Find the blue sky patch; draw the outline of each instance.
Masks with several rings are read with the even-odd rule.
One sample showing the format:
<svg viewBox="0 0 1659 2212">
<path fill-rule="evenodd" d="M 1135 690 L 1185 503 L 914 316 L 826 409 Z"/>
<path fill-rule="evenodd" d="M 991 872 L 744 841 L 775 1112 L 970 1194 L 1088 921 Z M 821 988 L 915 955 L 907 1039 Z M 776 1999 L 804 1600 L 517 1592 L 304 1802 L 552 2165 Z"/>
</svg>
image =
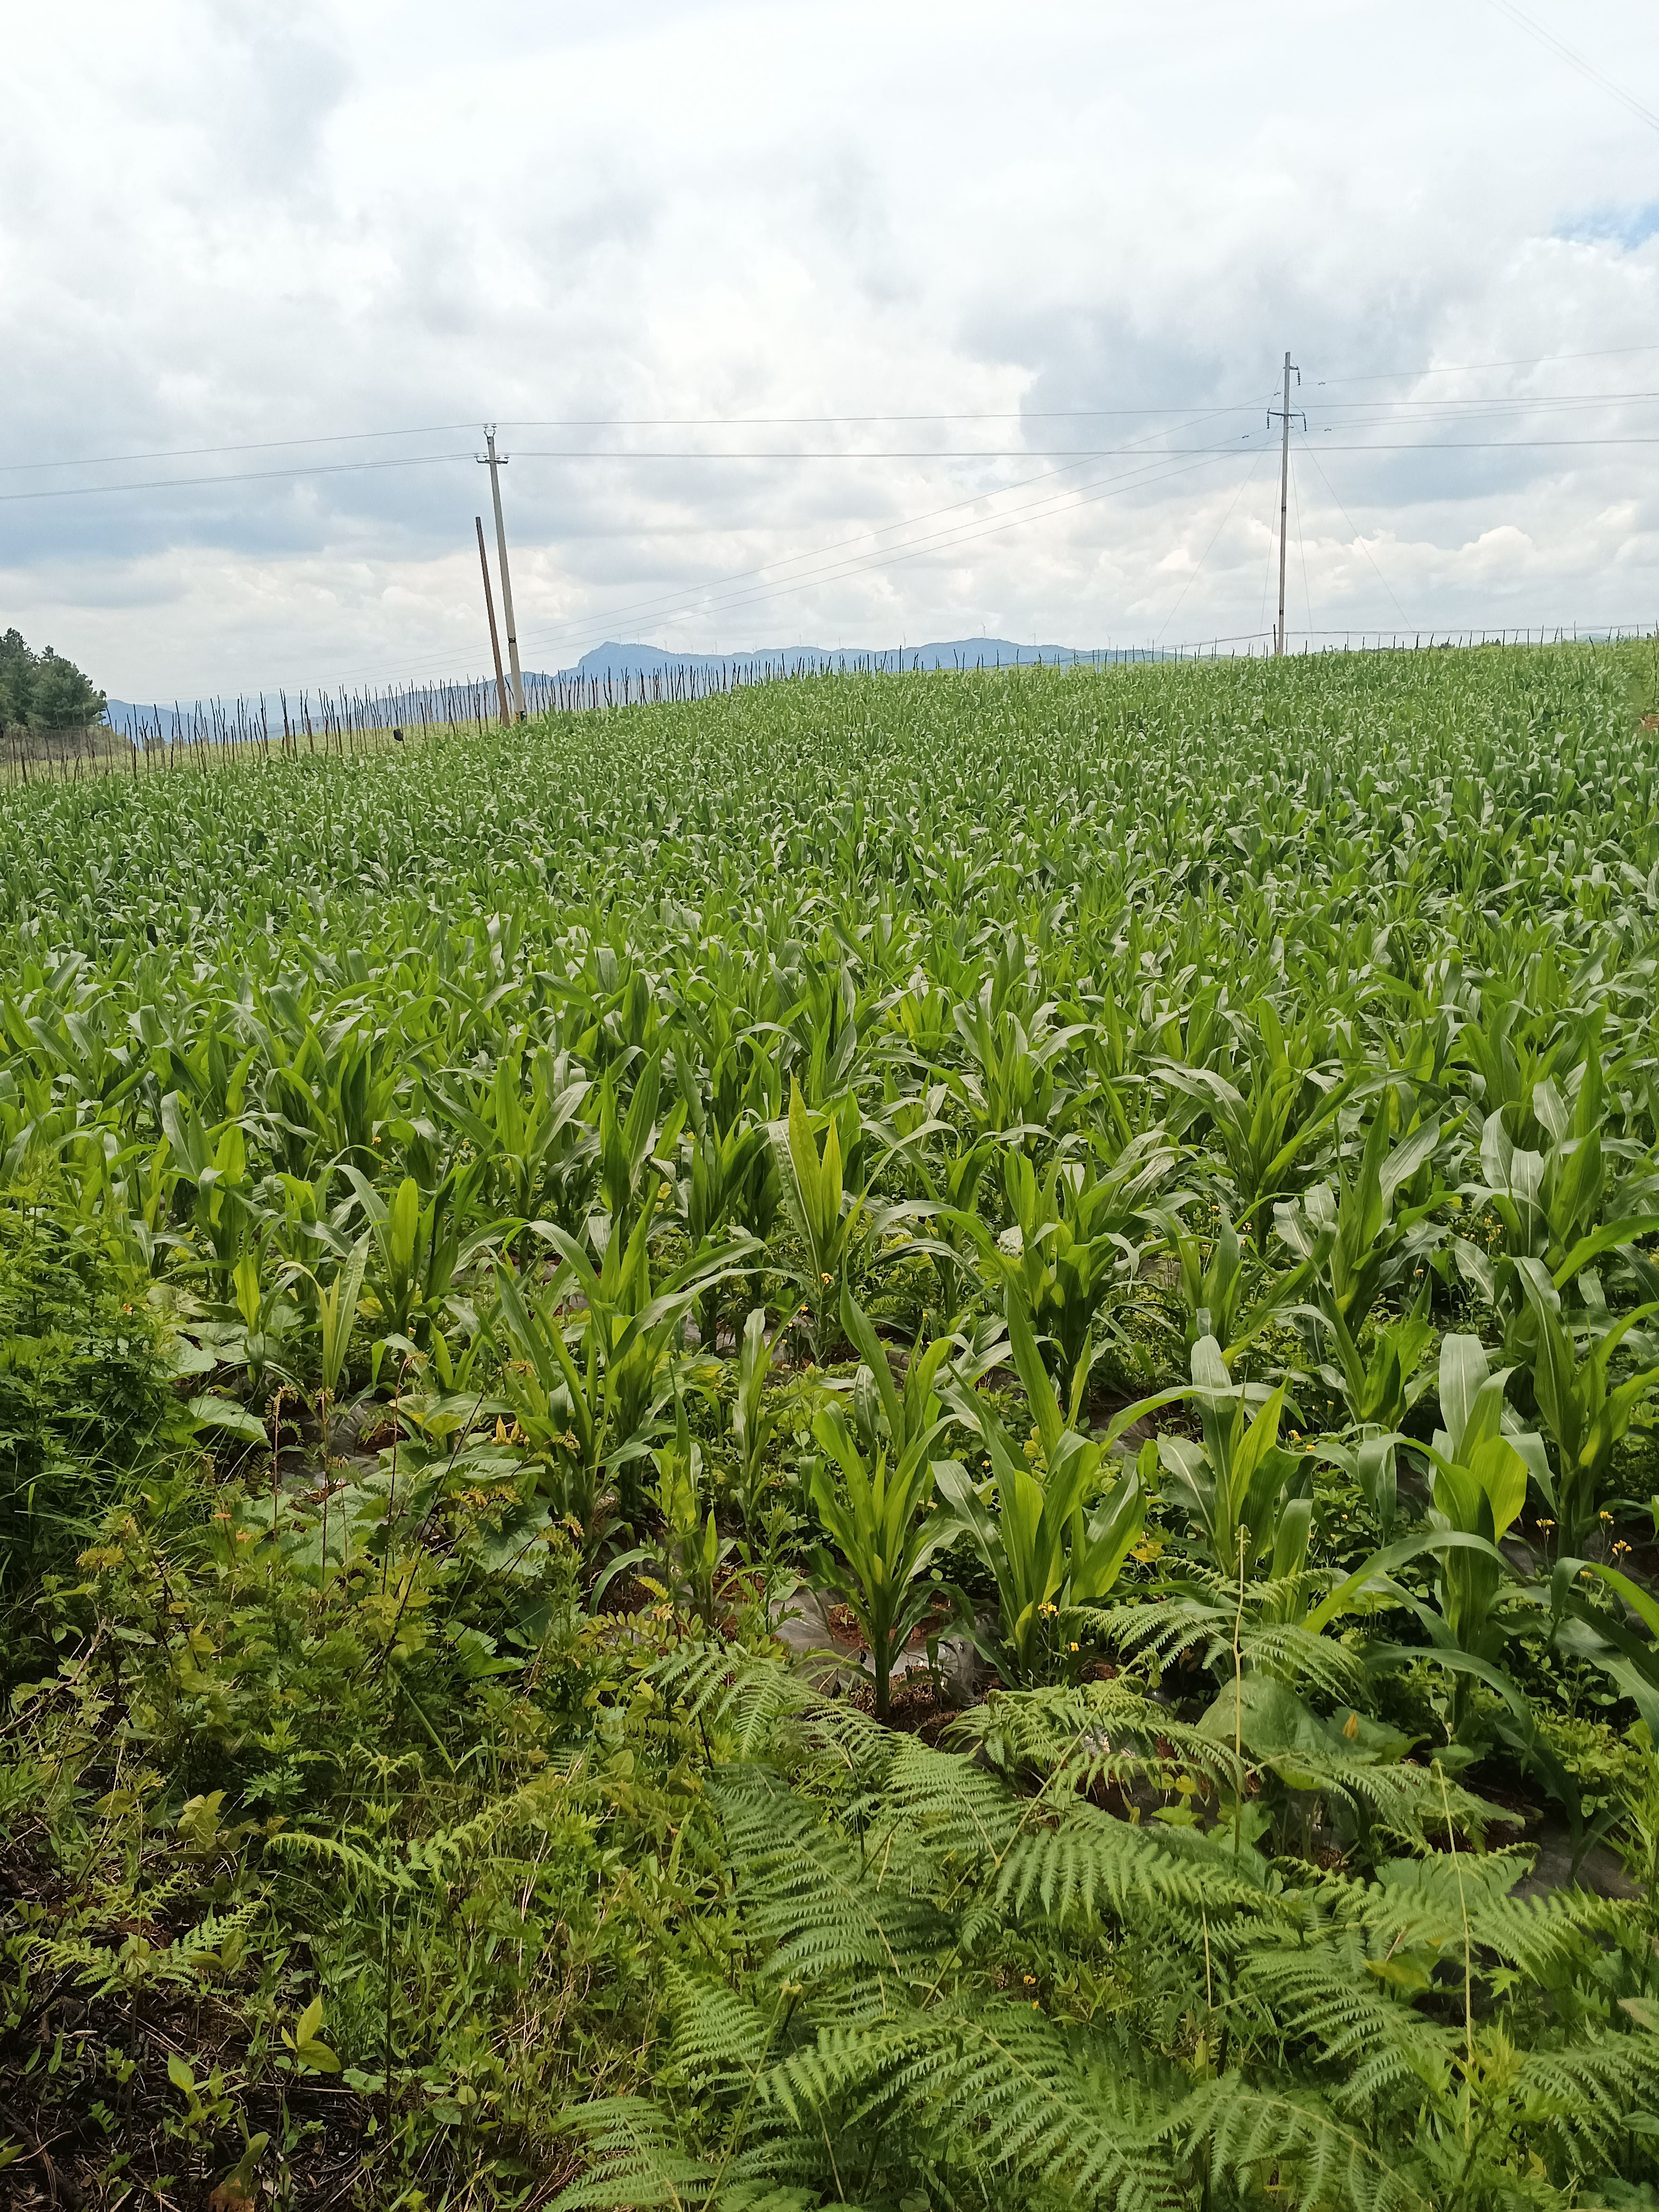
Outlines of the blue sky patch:
<svg viewBox="0 0 1659 2212">
<path fill-rule="evenodd" d="M 1627 250 L 1634 250 L 1659 233 L 1659 200 L 1652 200 L 1638 206 L 1600 208 L 1587 212 L 1565 225 L 1557 234 L 1572 241 L 1613 241 Z"/>
</svg>

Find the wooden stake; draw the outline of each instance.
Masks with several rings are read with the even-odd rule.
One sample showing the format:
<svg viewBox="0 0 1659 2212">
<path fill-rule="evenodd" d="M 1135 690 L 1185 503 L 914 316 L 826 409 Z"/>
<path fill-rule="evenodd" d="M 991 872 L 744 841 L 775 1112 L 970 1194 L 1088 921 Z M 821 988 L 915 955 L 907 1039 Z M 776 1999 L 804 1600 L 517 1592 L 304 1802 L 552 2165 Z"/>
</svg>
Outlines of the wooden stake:
<svg viewBox="0 0 1659 2212">
<path fill-rule="evenodd" d="M 503 673 L 491 585 L 481 516 L 475 520 L 495 672 L 502 725 L 507 725 L 510 720 L 507 689 Z"/>
</svg>

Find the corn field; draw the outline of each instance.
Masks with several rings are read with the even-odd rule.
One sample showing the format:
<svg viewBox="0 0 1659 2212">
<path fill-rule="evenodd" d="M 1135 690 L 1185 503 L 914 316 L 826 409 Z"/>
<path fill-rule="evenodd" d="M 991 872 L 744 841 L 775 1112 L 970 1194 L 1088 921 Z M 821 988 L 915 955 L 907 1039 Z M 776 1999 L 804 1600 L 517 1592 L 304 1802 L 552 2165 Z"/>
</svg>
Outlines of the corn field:
<svg viewBox="0 0 1659 2212">
<path fill-rule="evenodd" d="M 21 2204 L 706 2206 L 741 2212 L 1033 2206 L 1451 2208 L 1659 2205 L 1659 780 L 1653 644 L 1616 642 L 798 679 L 538 696 L 527 724 L 501 726 L 493 692 L 316 698 L 148 732 L 118 772 L 0 785 L 0 1649 L 9 1703 L 0 1752 L 0 2161 Z"/>
</svg>

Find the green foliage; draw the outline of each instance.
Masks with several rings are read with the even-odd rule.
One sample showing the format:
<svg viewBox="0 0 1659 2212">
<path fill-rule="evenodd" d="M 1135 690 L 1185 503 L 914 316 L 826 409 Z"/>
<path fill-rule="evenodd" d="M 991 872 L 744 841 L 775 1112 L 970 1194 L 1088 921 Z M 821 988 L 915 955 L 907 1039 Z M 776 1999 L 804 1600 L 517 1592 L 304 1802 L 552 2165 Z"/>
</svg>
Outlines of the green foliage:
<svg viewBox="0 0 1659 2212">
<path fill-rule="evenodd" d="M 1659 1364 L 1648 1365 L 1610 1389 L 1607 1372 L 1613 1356 L 1634 1326 L 1656 1310 L 1652 1302 L 1635 1307 L 1613 1322 L 1594 1317 L 1585 1324 L 1585 1356 L 1578 1358 L 1572 1329 L 1563 1321 L 1559 1291 L 1541 1262 L 1525 1255 L 1516 1262 L 1535 1330 L 1531 1375 L 1540 1413 L 1558 1453 L 1553 1505 L 1560 1550 L 1573 1556 L 1581 1553 L 1594 1527 L 1598 1501 L 1605 1493 L 1614 1448 L 1626 1433 L 1637 1409 L 1659 1383 Z"/>
<path fill-rule="evenodd" d="M 33 1188 L 0 1191 L 0 1608 L 15 1605 L 33 1577 L 68 1568 L 76 1552 L 92 1539 L 111 1504 L 143 1468 L 155 1463 L 187 1433 L 171 1391 L 159 1320 L 148 1304 L 149 1282 L 97 1220 L 80 1218 L 61 1185 L 49 1180 Z"/>
<path fill-rule="evenodd" d="M 1659 1108 L 1650 1053 L 1659 792 L 1617 652 L 1571 649 L 792 684 L 426 742 L 382 758 L 246 757 L 0 789 L 0 1528 L 13 1685 L 0 1753 L 0 2162 L 67 2196 L 210 2205 L 871 2207 L 1566 2207 L 1659 2188 L 1654 1904 L 1659 1619 L 1647 1509 Z M 860 1619 L 885 1721 L 813 1692 L 771 1633 L 785 1593 L 810 1571 Z M 1550 1799 L 1582 1863 L 1610 1840 L 1649 1893 L 1615 1905 L 1488 1844 Z M 1004 1685 L 979 1699 L 960 1652 L 891 1676 L 898 1653 L 947 1595 Z"/>
<path fill-rule="evenodd" d="M 102 717 L 106 694 L 95 689 L 78 667 L 48 647 L 38 653 L 32 650 L 14 627 L 0 636 L 0 726 L 21 726 L 49 730 L 82 728 Z"/>
<path fill-rule="evenodd" d="M 817 1564 L 817 1578 L 851 1607 L 864 1633 L 871 1655 L 877 1718 L 888 1718 L 891 1666 L 937 1596 L 921 1577 L 946 1534 L 939 1517 L 925 1521 L 933 1506 L 933 1472 L 926 1455 L 944 1424 L 934 1425 L 902 1446 L 879 1443 L 870 1465 L 839 1414 L 828 1407 L 818 1414 L 813 1431 L 826 1455 L 812 1474 L 809 1495 L 840 1557 L 822 1553 Z"/>
<path fill-rule="evenodd" d="M 1024 1684 L 1069 1667 L 1057 1644 L 1079 1654 L 1072 1613 L 1108 1598 L 1142 1525 L 1145 1508 L 1139 1467 L 1119 1462 L 1113 1474 L 1105 1472 L 1112 1445 L 1137 1419 L 1179 1393 L 1136 1403 L 1115 1414 L 1103 1441 L 1091 1440 L 1077 1427 L 1090 1363 L 1083 1358 L 1074 1370 L 1069 1412 L 1064 1413 L 1039 1353 L 1028 1310 L 1017 1286 L 1010 1283 L 1006 1310 L 1010 1343 L 1036 1427 L 1024 1448 L 1014 1442 L 984 1396 L 954 1383 L 945 1395 L 951 1411 L 981 1442 L 989 1462 L 990 1481 L 977 1486 L 960 1462 L 942 1462 L 936 1472 L 949 1516 L 940 1515 L 941 1534 L 964 1538 L 994 1577 L 1000 1609 L 997 1635 L 982 1648 L 1006 1682 Z"/>
<path fill-rule="evenodd" d="M 1222 1577 L 1243 1580 L 1264 1557 L 1274 1583 L 1299 1571 L 1306 1558 L 1312 1519 L 1312 1468 L 1310 1454 L 1286 1450 L 1279 1442 L 1286 1389 L 1234 1383 L 1214 1337 L 1204 1337 L 1193 1349 L 1191 1398 L 1200 1418 L 1201 1442 L 1172 1435 L 1160 1438 L 1158 1448 L 1175 1500 L 1188 1515 L 1193 1532 L 1212 1569 Z"/>
</svg>

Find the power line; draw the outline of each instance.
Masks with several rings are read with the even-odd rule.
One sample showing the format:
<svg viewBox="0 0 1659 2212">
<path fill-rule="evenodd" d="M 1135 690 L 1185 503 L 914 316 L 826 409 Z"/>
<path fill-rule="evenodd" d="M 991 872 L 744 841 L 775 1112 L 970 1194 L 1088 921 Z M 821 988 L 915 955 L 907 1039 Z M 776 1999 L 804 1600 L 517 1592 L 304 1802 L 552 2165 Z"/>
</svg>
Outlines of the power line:
<svg viewBox="0 0 1659 2212">
<path fill-rule="evenodd" d="M 1077 449 L 986 448 L 851 451 L 842 449 L 641 452 L 623 450 L 551 451 L 517 448 L 515 459 L 546 458 L 568 464 L 596 461 L 692 463 L 889 462 L 1055 459 L 1077 462 L 1144 455 L 1144 446 Z M 301 465 L 292 468 L 0 493 L 0 504 L 119 495 L 142 490 L 161 491 L 420 466 L 473 458 L 470 452 L 453 453 Z M 1659 434 L 1567 438 L 1383 441 L 1326 446 L 1325 451 L 1348 453 L 1493 452 L 1641 447 L 1659 444 Z M 1220 447 L 1161 448 L 1158 459 L 1212 459 L 1253 451 L 1248 432 L 1236 443 Z"/>
<path fill-rule="evenodd" d="M 1350 430 L 1371 427 L 1429 428 L 1437 424 L 1472 425 L 1484 422 L 1555 422 L 1571 416 L 1651 406 L 1659 393 L 1623 393 L 1552 395 L 1532 398 L 1512 395 L 1492 395 L 1478 398 L 1438 398 L 1393 401 L 1380 397 L 1355 401 L 1312 401 L 1313 409 L 1333 424 Z"/>
<path fill-rule="evenodd" d="M 501 419 L 504 428 L 607 428 L 719 427 L 781 427 L 933 422 L 1088 420 L 1126 416 L 1161 417 L 1193 412 L 1194 402 L 1164 407 L 1131 407 L 1093 410 L 1038 410 L 802 416 L 720 416 L 710 417 L 638 417 Z M 144 451 L 131 453 L 0 464 L 0 474 L 99 466 L 116 466 L 171 458 L 196 458 L 406 436 L 449 434 L 474 428 L 471 422 Z M 1200 410 L 1206 419 L 1219 414 L 1252 412 L 1247 404 L 1217 404 Z"/>
<path fill-rule="evenodd" d="M 944 410 L 932 414 L 904 413 L 800 416 L 720 416 L 704 417 L 601 417 L 527 418 L 505 425 L 514 428 L 574 428 L 804 427 L 921 422 L 1089 421 L 1139 416 L 1155 419 L 1193 411 L 1192 402 L 1184 406 L 1057 410 Z M 467 422 L 140 451 L 130 453 L 0 463 L 0 474 L 33 473 L 70 469 L 126 465 L 166 459 L 192 459 L 386 439 L 452 434 L 473 428 Z M 1659 398 L 1659 391 L 1515 395 L 1509 398 L 1419 399 L 1403 398 L 1385 403 L 1394 408 L 1437 407 L 1480 409 L 1507 405 L 1522 410 L 1566 404 L 1621 404 Z M 1659 351 L 1659 347 L 1633 347 L 1482 363 L 1449 365 L 1355 377 L 1320 379 L 1316 388 L 1569 361 L 1607 358 Z M 1228 413 L 1254 413 L 1256 403 L 1224 403 L 1200 410 L 1206 420 Z M 1364 406 L 1364 401 L 1334 404 Z"/>
<path fill-rule="evenodd" d="M 1188 411 L 1194 403 L 1163 407 L 1127 407 L 1061 410 L 939 411 L 933 413 L 836 414 L 810 416 L 720 416 L 710 417 L 629 417 L 529 419 L 501 422 L 503 428 L 653 428 L 794 426 L 823 427 L 841 423 L 859 424 L 937 422 L 1086 420 L 1134 416 L 1157 417 Z M 1249 403 L 1212 406 L 1207 413 L 1251 412 Z"/>
<path fill-rule="evenodd" d="M 1659 352 L 1659 345 L 1637 345 L 1628 347 L 1472 363 L 1431 365 L 1407 370 L 1318 380 L 1316 389 L 1332 384 L 1340 385 L 1413 380 L 1429 375 L 1468 374 L 1495 368 L 1548 365 L 1557 362 L 1613 358 Z"/>
<path fill-rule="evenodd" d="M 714 586 L 678 596 L 681 604 L 659 602 L 653 622 L 665 627 L 701 613 L 728 614 L 829 583 L 839 582 L 933 553 L 939 553 L 1043 517 L 1039 511 L 1066 512 L 1142 486 L 1190 473 L 1217 460 L 1242 457 L 1232 448 L 1224 448 L 1176 468 L 1164 468 L 1165 454 L 1144 455 L 1145 467 L 1028 503 L 1026 511 L 991 521 L 933 533 L 922 541 L 838 562 L 801 577 L 735 594 Z M 538 632 L 524 640 L 543 647 L 587 638 L 638 609 L 611 609 L 592 620 Z M 768 566 L 786 567 L 816 556 L 804 554 Z M 1072 507 L 1060 507 L 1060 501 L 1074 501 Z M 901 524 L 890 526 L 890 531 L 912 526 Z M 978 501 L 963 501 L 957 506 L 977 504 Z"/>
<path fill-rule="evenodd" d="M 605 417 L 528 418 L 507 427 L 576 428 L 805 427 L 923 422 L 1089 421 L 1132 417 L 1162 418 L 1192 411 L 1188 406 L 998 410 L 803 416 L 721 416 L 705 417 Z M 131 453 L 0 463 L 0 474 L 34 473 L 82 468 L 125 466 L 157 459 L 201 458 L 394 438 L 442 434 L 471 429 L 471 422 L 450 423 L 140 451 Z M 1466 398 L 1401 398 L 1382 403 L 1394 409 L 1432 408 L 1527 411 L 1560 406 L 1627 404 L 1659 398 L 1659 390 L 1602 393 L 1552 393 Z M 1547 365 L 1558 361 L 1591 360 L 1659 351 L 1659 347 L 1634 347 L 1319 380 L 1316 388 L 1411 379 L 1427 375 L 1473 373 L 1481 369 Z M 1224 403 L 1200 410 L 1204 418 L 1255 411 L 1255 403 Z M 247 481 L 251 477 L 239 474 L 216 477 L 171 480 L 181 483 Z M 1370 402 L 1330 403 L 1337 407 L 1362 407 Z M 149 482 L 131 489 L 159 489 Z"/>
<path fill-rule="evenodd" d="M 1057 514 L 1070 514 L 1149 483 L 1165 483 L 1173 476 L 1187 476 L 1216 460 L 1237 460 L 1237 453 L 1225 446 L 1218 453 L 1209 453 L 1184 469 L 1160 469 L 1155 474 L 1150 459 L 1146 469 L 1132 469 L 1122 477 L 1109 477 L 1103 489 L 1083 483 L 1049 500 L 1032 500 L 1030 512 L 953 531 L 937 531 L 931 538 L 909 546 L 897 546 L 890 553 L 874 553 L 857 562 L 842 562 L 839 575 L 811 575 L 736 599 L 723 599 L 716 613 L 727 613 L 760 599 L 773 599 L 821 584 L 840 584 L 854 575 L 866 575 L 873 568 L 894 568 L 908 560 L 919 560 L 927 553 L 952 553 L 958 547 L 1054 516 L 1037 514 L 1037 508 L 1052 508 Z M 683 623 L 688 614 L 704 613 L 698 603 L 668 618 Z M 1060 500 L 1071 500 L 1071 507 L 1060 507 Z"/>
<path fill-rule="evenodd" d="M 1123 457 L 1144 450 L 1139 447 L 1098 447 L 1073 449 L 1012 448 L 955 448 L 861 450 L 836 448 L 729 450 L 532 449 L 517 447 L 513 458 L 539 458 L 569 463 L 598 460 L 637 462 L 726 462 L 995 460 L 1043 459 L 1085 460 Z M 1659 435 L 1623 435 L 1588 438 L 1494 440 L 1454 442 L 1432 440 L 1330 448 L 1345 451 L 1443 451 L 1659 443 Z M 1246 432 L 1232 446 L 1161 449 L 1172 457 L 1218 454 L 1247 448 L 1255 432 Z M 1330 426 L 1351 429 L 1369 425 Z"/>
<path fill-rule="evenodd" d="M 18 473 L 60 469 L 125 465 L 164 459 L 206 457 L 222 454 L 277 450 L 302 447 L 398 437 L 448 434 L 471 429 L 471 423 L 460 422 L 441 425 L 358 432 L 185 448 L 161 449 L 135 453 L 62 460 L 0 463 L 0 473 Z"/>
<path fill-rule="evenodd" d="M 1659 435 L 1642 434 L 1604 437 L 1508 439 L 1467 441 L 1370 441 L 1361 444 L 1327 446 L 1325 451 L 1354 453 L 1405 452 L 1446 453 L 1468 451 L 1523 451 L 1580 447 L 1641 447 L 1659 444 Z"/>
<path fill-rule="evenodd" d="M 1370 552 L 1369 546 L 1339 499 L 1304 433 L 1304 447 L 1328 494 L 1348 525 L 1360 547 L 1400 615 L 1403 623 L 1410 624 L 1403 609 Z"/>
<path fill-rule="evenodd" d="M 129 493 L 139 490 L 169 490 L 189 488 L 416 466 L 473 458 L 468 452 L 301 465 L 292 469 L 226 473 L 198 477 L 75 487 L 63 487 L 29 491 L 0 493 L 0 504 Z"/>
<path fill-rule="evenodd" d="M 728 613 L 747 605 L 773 599 L 826 582 L 849 580 L 852 576 L 896 566 L 927 554 L 953 551 L 959 546 L 1045 517 L 1018 515 L 951 535 L 940 545 L 927 543 L 874 556 L 855 564 L 846 564 L 843 574 L 834 576 L 812 575 L 795 582 L 721 603 L 715 611 Z M 1073 507 L 1058 511 L 1070 513 L 1081 507 L 1145 486 L 1146 481 L 1164 482 L 1224 459 L 1244 457 L 1228 448 L 1149 478 L 1148 471 L 1133 471 L 1129 481 L 1112 480 L 1103 489 L 1079 487 Z M 694 603 L 666 620 L 678 622 L 706 610 Z M 592 635 L 592 625 L 580 634 Z"/>
<path fill-rule="evenodd" d="M 1304 586 L 1304 605 L 1306 609 L 1310 635 L 1312 629 L 1312 614 L 1305 541 L 1299 507 L 1299 489 L 1292 463 L 1290 471 L 1299 554 Z"/>
<path fill-rule="evenodd" d="M 912 543 L 838 560 L 801 576 L 735 594 L 716 584 L 673 596 L 679 605 L 660 605 L 654 619 L 660 623 L 684 619 L 688 614 L 711 611 L 724 613 L 816 585 L 840 581 L 931 552 L 945 552 L 982 537 L 1038 519 L 1042 510 L 1062 511 L 1060 502 L 1071 500 L 1080 505 L 1150 478 L 1155 482 L 1190 471 L 1163 469 L 1164 455 L 1146 456 L 1145 466 L 1105 480 L 1106 489 L 1085 483 L 1027 503 L 1025 509 L 985 522 L 965 522 Z M 536 634 L 544 646 L 586 635 L 635 611 L 611 609 L 596 619 Z M 804 554 L 768 566 L 782 568 L 818 556 Z M 1228 448 L 1206 459 L 1234 457 Z M 902 524 L 890 526 L 896 530 L 913 526 Z"/>
<path fill-rule="evenodd" d="M 1659 132 L 1659 117 L 1585 58 L 1526 13 L 1514 0 L 1492 0 L 1501 14 L 1552 50 L 1568 64 L 1617 100 L 1650 128 Z"/>
<path fill-rule="evenodd" d="M 1253 458 L 1251 469 L 1245 476 L 1199 562 L 1188 577 L 1175 603 L 1156 635 L 1154 642 L 1158 643 L 1174 620 L 1193 585 L 1202 572 L 1222 533 L 1231 522 L 1245 491 L 1254 479 L 1262 453 L 1267 450 L 1265 447 L 1258 449 Z"/>
<path fill-rule="evenodd" d="M 538 458 L 569 463 L 595 460 L 635 462 L 692 462 L 881 461 L 1070 459 L 1081 461 L 1127 456 L 1144 451 L 1143 445 L 1063 449 L 1020 448 L 949 448 L 862 450 L 848 448 L 748 449 L 714 451 L 704 449 L 532 449 L 515 446 L 513 459 Z M 1228 452 L 1234 447 L 1208 447 L 1201 448 L 1164 448 L 1165 452 L 1179 455 Z M 1255 434 L 1239 433 L 1241 446 Z"/>
</svg>

